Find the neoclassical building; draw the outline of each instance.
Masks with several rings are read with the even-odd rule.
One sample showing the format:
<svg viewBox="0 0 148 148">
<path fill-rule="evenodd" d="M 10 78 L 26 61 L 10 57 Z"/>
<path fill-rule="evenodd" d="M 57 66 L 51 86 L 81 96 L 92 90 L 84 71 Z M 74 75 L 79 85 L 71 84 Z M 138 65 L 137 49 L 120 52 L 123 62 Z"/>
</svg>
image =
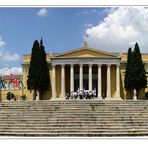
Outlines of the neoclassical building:
<svg viewBox="0 0 148 148">
<path fill-rule="evenodd" d="M 77 49 L 71 50 L 61 53 L 55 54 L 53 53 L 47 54 L 47 60 L 49 64 L 50 68 L 51 89 L 45 92 L 43 97 L 48 100 L 49 99 L 65 99 L 65 94 L 73 91 L 77 91 L 78 89 L 83 90 L 83 89 L 88 90 L 96 90 L 96 94 L 97 98 L 95 99 L 102 99 L 103 96 L 107 99 L 131 99 L 131 94 L 125 91 L 124 86 L 124 80 L 126 67 L 127 57 L 127 53 L 113 53 L 89 47 L 85 41 L 83 47 Z M 30 60 L 31 56 L 29 55 L 25 55 L 22 63 L 23 69 L 23 74 L 24 92 L 31 101 L 34 95 L 27 90 L 27 78 L 29 67 Z M 148 73 L 148 54 L 142 54 L 142 59 L 146 70 Z M 141 90 L 140 97 L 143 97 L 145 92 L 148 91 L 148 87 L 144 90 Z"/>
</svg>

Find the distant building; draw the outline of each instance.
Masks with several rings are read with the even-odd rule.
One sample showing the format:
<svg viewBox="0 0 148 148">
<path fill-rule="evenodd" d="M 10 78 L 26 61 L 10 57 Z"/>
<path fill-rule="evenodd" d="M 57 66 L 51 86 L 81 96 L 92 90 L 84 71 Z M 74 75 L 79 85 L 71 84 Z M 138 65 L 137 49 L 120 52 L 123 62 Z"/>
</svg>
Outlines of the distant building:
<svg viewBox="0 0 148 148">
<path fill-rule="evenodd" d="M 77 91 L 77 89 L 83 90 L 84 89 L 89 90 L 96 89 L 97 98 L 105 97 L 107 99 L 129 99 L 133 98 L 125 91 L 124 86 L 124 80 L 126 67 L 127 57 L 127 53 L 120 53 L 108 52 L 101 50 L 88 47 L 87 43 L 85 42 L 83 47 L 61 53 L 56 54 L 52 53 L 53 54 L 47 54 L 47 60 L 50 66 L 50 70 L 51 90 L 46 91 L 43 95 L 43 98 L 47 100 L 50 99 L 57 99 L 55 98 L 65 99 L 65 94 L 73 91 Z M 33 99 L 33 93 L 30 93 L 27 89 L 27 78 L 29 67 L 31 55 L 25 55 L 22 63 L 23 69 L 23 80 L 24 88 L 23 92 L 26 94 L 28 99 L 31 100 Z M 144 62 L 146 72 L 148 72 L 148 54 L 143 52 L 142 56 L 143 64 Z M 141 90 L 140 97 L 144 96 L 145 91 L 148 91 L 148 86 L 145 90 Z"/>
</svg>

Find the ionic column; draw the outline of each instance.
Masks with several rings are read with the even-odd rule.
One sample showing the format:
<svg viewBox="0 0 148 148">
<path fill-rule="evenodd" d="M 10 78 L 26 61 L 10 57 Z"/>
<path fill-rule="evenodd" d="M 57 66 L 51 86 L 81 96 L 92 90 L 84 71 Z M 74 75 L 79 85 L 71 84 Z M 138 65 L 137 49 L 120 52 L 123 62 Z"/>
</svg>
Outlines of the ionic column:
<svg viewBox="0 0 148 148">
<path fill-rule="evenodd" d="M 80 71 L 79 82 L 80 84 L 79 83 L 80 89 L 81 90 L 83 90 L 83 64 L 80 64 Z"/>
<path fill-rule="evenodd" d="M 64 63 L 62 66 L 61 64 L 61 69 L 62 67 L 61 72 L 61 98 L 65 98 L 65 69 L 64 65 L 65 67 Z"/>
<path fill-rule="evenodd" d="M 102 88 L 101 83 L 102 79 L 101 81 L 102 77 L 101 79 L 101 65 L 98 65 L 98 98 L 102 98 L 101 91 L 102 93 Z"/>
<path fill-rule="evenodd" d="M 119 98 L 120 98 L 120 65 L 118 63 L 116 66 L 116 97 Z"/>
<path fill-rule="evenodd" d="M 71 65 L 70 72 L 70 92 L 73 92 L 74 90 L 74 65 Z"/>
<path fill-rule="evenodd" d="M 52 65 L 52 98 L 56 98 L 56 79 L 55 66 L 57 65 Z"/>
<path fill-rule="evenodd" d="M 111 73 L 110 69 L 111 65 L 107 65 L 107 98 L 111 98 Z"/>
<path fill-rule="evenodd" d="M 90 63 L 89 68 L 89 90 L 92 90 L 92 65 Z"/>
</svg>

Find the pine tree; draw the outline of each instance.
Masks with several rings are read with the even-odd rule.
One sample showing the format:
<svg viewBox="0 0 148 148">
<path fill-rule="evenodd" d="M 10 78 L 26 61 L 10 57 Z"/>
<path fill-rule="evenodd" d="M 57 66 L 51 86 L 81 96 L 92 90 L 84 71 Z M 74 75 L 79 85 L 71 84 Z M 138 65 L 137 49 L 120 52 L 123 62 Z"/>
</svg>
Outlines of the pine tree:
<svg viewBox="0 0 148 148">
<path fill-rule="evenodd" d="M 39 70 L 40 64 L 40 48 L 39 43 L 36 39 L 33 44 L 31 56 L 31 58 L 29 70 L 27 82 L 27 87 L 29 91 L 30 89 L 30 92 L 34 91 L 33 99 L 35 100 L 36 99 L 39 82 L 39 80 L 40 68 Z"/>
<path fill-rule="evenodd" d="M 138 47 L 138 43 L 136 43 L 135 46 L 133 54 L 134 58 L 134 63 L 133 61 L 134 65 L 134 68 L 133 66 L 134 72 L 134 81 L 133 86 L 134 84 L 134 90 L 135 88 L 137 93 L 137 97 L 138 99 L 139 90 L 145 88 L 146 88 L 147 84 L 146 71 L 145 73 L 144 65 L 142 61 L 140 50 L 139 45 Z"/>
<path fill-rule="evenodd" d="M 43 42 L 41 38 L 40 45 L 40 67 L 39 65 L 40 70 L 38 71 L 40 71 L 39 76 L 40 74 L 39 83 L 38 89 L 39 93 L 39 99 L 41 100 L 42 98 L 43 92 L 49 89 L 50 87 L 50 82 L 49 67 L 47 62 L 46 59 L 45 47 L 43 46 Z"/>
</svg>

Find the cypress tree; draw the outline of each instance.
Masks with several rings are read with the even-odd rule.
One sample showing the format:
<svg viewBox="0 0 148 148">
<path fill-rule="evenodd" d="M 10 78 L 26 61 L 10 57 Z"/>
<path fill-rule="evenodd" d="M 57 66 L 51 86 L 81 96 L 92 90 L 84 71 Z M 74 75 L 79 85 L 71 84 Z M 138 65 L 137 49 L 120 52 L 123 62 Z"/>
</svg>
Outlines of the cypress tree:
<svg viewBox="0 0 148 148">
<path fill-rule="evenodd" d="M 28 90 L 33 91 L 34 91 L 34 99 L 35 101 L 37 94 L 37 90 L 39 93 L 39 100 L 43 99 L 42 98 L 43 92 L 50 88 L 50 83 L 49 72 L 49 68 L 48 64 L 46 60 L 46 56 L 45 47 L 44 49 L 42 38 L 40 42 L 40 44 L 36 39 L 33 45 L 31 56 L 30 66 L 29 69 L 28 78 L 27 82 Z"/>
<path fill-rule="evenodd" d="M 133 61 L 133 57 L 132 50 L 130 47 L 128 50 L 127 62 L 126 67 L 125 77 L 124 81 L 125 85 L 125 89 L 128 91 L 131 91 L 133 88 L 133 81 L 132 76 L 133 78 L 133 71 L 132 73 L 133 68 L 132 70 L 133 66 L 132 68 Z"/>
<path fill-rule="evenodd" d="M 45 47 L 43 46 L 43 42 L 41 38 L 40 43 L 40 64 L 39 69 L 40 67 L 39 72 L 40 70 L 39 76 L 40 74 L 39 81 L 38 89 L 39 93 L 39 98 L 41 101 L 43 93 L 43 92 L 49 89 L 50 87 L 50 81 L 49 68 L 48 64 L 46 60 L 46 56 Z"/>
<path fill-rule="evenodd" d="M 145 73 L 144 65 L 142 61 L 140 50 L 139 45 L 138 47 L 138 43 L 136 43 L 135 46 L 133 54 L 134 58 L 134 63 L 133 61 L 134 65 L 134 68 L 133 66 L 134 72 L 134 81 L 133 86 L 134 84 L 134 90 L 135 88 L 137 93 L 137 97 L 138 99 L 139 90 L 145 88 L 146 88 L 147 84 L 146 71 Z"/>
<path fill-rule="evenodd" d="M 134 90 L 135 88 L 137 93 L 137 97 L 138 99 L 139 90 L 140 90 L 146 87 L 147 83 L 146 73 L 144 67 L 144 63 L 143 65 L 142 60 L 139 45 L 138 47 L 138 43 L 136 43 L 135 46 L 133 53 L 130 47 L 128 51 L 128 55 L 126 67 L 125 79 L 124 81 L 125 85 L 125 89 L 130 91 L 130 92 Z"/>
<path fill-rule="evenodd" d="M 27 83 L 27 89 L 31 91 L 30 92 L 34 91 L 33 99 L 35 100 L 37 95 L 37 93 L 39 82 L 39 78 L 40 68 L 39 70 L 40 64 L 40 55 L 39 57 L 40 53 L 39 48 L 40 48 L 39 43 L 36 39 L 33 44 L 31 56 L 30 66 L 29 69 Z"/>
</svg>

